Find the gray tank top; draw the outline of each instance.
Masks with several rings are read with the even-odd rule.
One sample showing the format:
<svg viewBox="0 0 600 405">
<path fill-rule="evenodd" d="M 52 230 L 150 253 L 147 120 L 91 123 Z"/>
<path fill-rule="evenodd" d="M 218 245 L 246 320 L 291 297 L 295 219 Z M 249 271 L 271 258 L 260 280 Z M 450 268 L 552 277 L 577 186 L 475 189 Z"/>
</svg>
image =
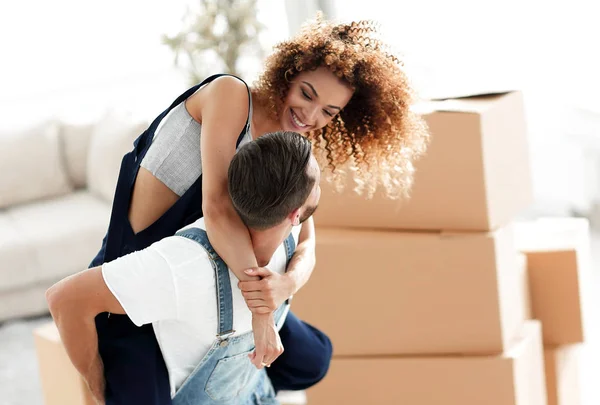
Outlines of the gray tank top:
<svg viewBox="0 0 600 405">
<path fill-rule="evenodd" d="M 140 165 L 152 173 L 159 180 L 180 197 L 192 186 L 202 173 L 201 149 L 200 142 L 202 126 L 190 115 L 185 106 L 185 101 L 172 109 L 159 125 L 152 142 Z M 252 140 L 250 125 L 252 117 L 252 99 L 249 91 L 250 102 L 249 107 L 249 114 L 245 133 L 240 142 L 237 149 Z"/>
</svg>

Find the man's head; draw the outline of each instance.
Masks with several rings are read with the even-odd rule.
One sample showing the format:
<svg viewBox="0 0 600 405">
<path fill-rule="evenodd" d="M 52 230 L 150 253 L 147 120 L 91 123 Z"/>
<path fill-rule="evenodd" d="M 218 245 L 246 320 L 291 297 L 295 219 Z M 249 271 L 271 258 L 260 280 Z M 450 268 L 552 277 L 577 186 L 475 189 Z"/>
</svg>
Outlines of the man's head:
<svg viewBox="0 0 600 405">
<path fill-rule="evenodd" d="M 228 171 L 229 192 L 234 207 L 248 228 L 258 230 L 268 229 L 289 220 L 291 225 L 298 225 L 310 217 L 317 207 L 320 195 L 320 169 L 312 153 L 311 143 L 307 139 L 296 133 L 287 131 L 267 134 L 245 145 L 234 155 Z"/>
</svg>

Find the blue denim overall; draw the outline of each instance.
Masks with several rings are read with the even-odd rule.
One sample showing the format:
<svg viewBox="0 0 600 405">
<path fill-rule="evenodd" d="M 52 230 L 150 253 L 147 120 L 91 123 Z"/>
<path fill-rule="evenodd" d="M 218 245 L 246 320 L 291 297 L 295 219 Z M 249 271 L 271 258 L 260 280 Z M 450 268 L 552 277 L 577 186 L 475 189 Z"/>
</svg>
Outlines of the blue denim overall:
<svg viewBox="0 0 600 405">
<path fill-rule="evenodd" d="M 103 361 L 106 384 L 106 405 L 171 405 L 168 373 L 151 324 L 136 327 L 127 316 L 103 313 L 96 317 L 99 351 Z M 134 149 L 125 155 L 122 162 L 116 188 L 108 231 L 103 240 L 101 249 L 90 265 L 94 267 L 136 251 L 141 250 L 166 237 L 173 236 L 180 229 L 202 217 L 202 176 L 154 223 L 142 231 L 134 233 L 129 222 L 128 214 L 133 186 L 142 161 L 153 140 L 155 132 L 162 119 L 176 106 L 184 101 L 202 86 L 223 75 L 214 75 L 183 93 L 163 112 L 159 115 L 134 143 Z M 267 371 L 276 390 L 295 390 L 308 388 L 322 379 L 328 369 L 332 353 L 331 343 L 325 334 L 289 313 L 280 332 L 280 337 L 285 350 Z M 248 119 L 247 125 L 238 138 L 236 146 L 240 143 L 250 123 Z"/>
<path fill-rule="evenodd" d="M 228 337 L 233 334 L 233 313 L 232 294 L 228 267 L 213 249 L 204 230 L 197 228 L 191 228 L 177 233 L 176 235 L 188 238 L 202 245 L 209 255 L 215 274 L 218 309 L 218 328 L 216 339 L 210 349 L 176 393 L 173 401 L 173 405 L 207 405 L 228 404 L 251 405 L 277 404 L 274 390 L 265 370 L 258 370 L 251 362 L 247 355 L 255 349 L 252 331 L 238 336 Z M 283 322 L 289 310 L 289 302 L 285 301 L 275 313 L 275 322 L 279 328 Z M 295 241 L 291 233 L 284 242 L 288 264 L 295 250 Z"/>
</svg>

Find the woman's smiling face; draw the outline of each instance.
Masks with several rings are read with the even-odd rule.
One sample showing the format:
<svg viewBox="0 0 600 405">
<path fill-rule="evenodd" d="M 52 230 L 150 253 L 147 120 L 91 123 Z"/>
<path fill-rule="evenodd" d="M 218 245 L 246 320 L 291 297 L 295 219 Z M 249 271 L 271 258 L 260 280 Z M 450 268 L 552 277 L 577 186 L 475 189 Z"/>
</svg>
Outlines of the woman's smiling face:
<svg viewBox="0 0 600 405">
<path fill-rule="evenodd" d="M 346 105 L 352 97 L 353 91 L 349 84 L 340 79 L 326 68 L 322 67 L 312 71 L 308 71 L 298 74 L 292 81 L 280 115 L 280 123 L 283 129 L 300 133 L 320 129 L 326 126 Z"/>
</svg>

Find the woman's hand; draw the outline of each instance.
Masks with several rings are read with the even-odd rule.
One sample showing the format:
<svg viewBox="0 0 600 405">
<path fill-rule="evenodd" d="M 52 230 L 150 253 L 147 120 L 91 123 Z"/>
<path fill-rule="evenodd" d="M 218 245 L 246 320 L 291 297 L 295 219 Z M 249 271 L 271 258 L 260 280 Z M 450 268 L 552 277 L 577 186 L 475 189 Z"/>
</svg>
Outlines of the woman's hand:
<svg viewBox="0 0 600 405">
<path fill-rule="evenodd" d="M 282 275 L 278 273 L 272 272 L 267 268 L 263 267 L 245 270 L 245 273 L 251 276 L 259 276 L 261 279 L 257 281 L 240 281 L 238 284 L 246 303 L 253 314 L 262 315 L 268 314 L 274 311 L 286 300 L 294 294 L 295 290 L 295 284 L 292 278 L 286 275 Z"/>
<path fill-rule="evenodd" d="M 283 353 L 284 349 L 274 321 L 273 313 L 269 313 L 264 315 L 253 314 L 252 325 L 254 337 L 255 350 L 248 356 L 257 369 L 261 369 L 266 366 L 268 367 Z"/>
</svg>

